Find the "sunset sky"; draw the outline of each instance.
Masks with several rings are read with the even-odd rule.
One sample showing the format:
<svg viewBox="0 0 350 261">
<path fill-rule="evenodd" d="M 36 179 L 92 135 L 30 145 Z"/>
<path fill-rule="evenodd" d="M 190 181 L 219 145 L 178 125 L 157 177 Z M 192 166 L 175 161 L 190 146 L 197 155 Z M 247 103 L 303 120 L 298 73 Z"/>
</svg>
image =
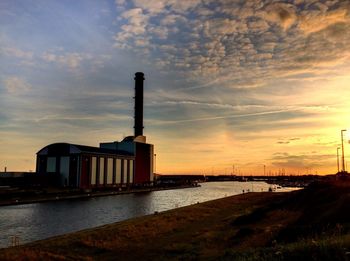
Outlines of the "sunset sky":
<svg viewBox="0 0 350 261">
<path fill-rule="evenodd" d="M 302 0 L 289 1 L 193 0 L 127 0 L 73 0 L 1 0 L 0 5 L 0 172 L 7 166 L 8 171 L 35 170 L 36 152 L 50 143 L 61 142 L 97 146 L 102 142 L 120 140 L 133 133 L 134 72 L 141 71 L 145 73 L 145 133 L 148 142 L 155 145 L 157 173 L 170 174 L 231 174 L 234 164 L 236 174 L 262 174 L 264 164 L 268 173 L 284 170 L 287 174 L 310 173 L 327 174 L 336 172 L 336 149 L 340 142 L 340 129 L 350 129 L 350 1 L 324 1 Z M 350 146 L 346 141 L 345 154 L 350 163 Z"/>
</svg>

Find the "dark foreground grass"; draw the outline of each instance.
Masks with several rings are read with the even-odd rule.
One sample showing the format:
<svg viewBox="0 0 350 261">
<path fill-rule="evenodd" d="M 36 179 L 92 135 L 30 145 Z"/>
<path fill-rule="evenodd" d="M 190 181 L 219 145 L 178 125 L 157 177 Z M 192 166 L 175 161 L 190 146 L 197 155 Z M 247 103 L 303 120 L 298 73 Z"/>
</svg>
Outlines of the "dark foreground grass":
<svg viewBox="0 0 350 261">
<path fill-rule="evenodd" d="M 23 246 L 0 250 L 0 260 L 299 260 L 348 260 L 350 245 L 350 215 L 348 209 L 350 201 L 350 183 L 344 182 L 329 182 L 316 184 L 304 190 L 290 193 L 251 193 L 208 202 L 165 212 L 134 219 L 32 243 Z"/>
<path fill-rule="evenodd" d="M 227 250 L 221 260 L 255 261 L 268 261 L 272 260 L 289 261 L 295 261 L 326 260 L 333 261 L 346 260 L 350 260 L 350 252 L 347 251 L 350 249 L 350 238 L 348 234 L 343 236 L 334 236 L 329 238 L 300 240 L 296 242 L 287 244 L 283 244 L 272 247 L 268 247 L 246 250 L 248 251 L 239 252 L 232 249 Z"/>
</svg>

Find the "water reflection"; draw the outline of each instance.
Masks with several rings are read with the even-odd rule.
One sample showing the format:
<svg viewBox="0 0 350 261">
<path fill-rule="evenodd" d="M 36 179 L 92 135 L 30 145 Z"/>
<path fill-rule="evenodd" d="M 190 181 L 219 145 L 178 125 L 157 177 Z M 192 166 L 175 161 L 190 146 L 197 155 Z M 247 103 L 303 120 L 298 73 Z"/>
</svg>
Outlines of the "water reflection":
<svg viewBox="0 0 350 261">
<path fill-rule="evenodd" d="M 263 182 L 211 182 L 201 184 L 202 186 L 198 188 L 192 188 L 172 190 L 157 191 L 145 193 L 100 197 L 88 199 L 71 200 L 2 207 L 0 209 L 0 247 L 7 247 L 10 236 L 19 236 L 21 244 L 32 241 L 79 230 L 98 226 L 152 213 L 162 211 L 232 195 L 241 194 L 243 190 L 258 191 L 267 191 L 270 186 Z"/>
</svg>

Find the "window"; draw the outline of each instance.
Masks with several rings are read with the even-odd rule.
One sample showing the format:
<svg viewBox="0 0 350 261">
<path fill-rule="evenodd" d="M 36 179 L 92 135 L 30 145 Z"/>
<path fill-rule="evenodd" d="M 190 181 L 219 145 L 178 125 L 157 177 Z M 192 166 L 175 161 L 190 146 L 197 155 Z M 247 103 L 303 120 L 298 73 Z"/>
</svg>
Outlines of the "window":
<svg viewBox="0 0 350 261">
<path fill-rule="evenodd" d="M 134 161 L 133 160 L 129 160 L 129 182 L 132 183 L 133 183 L 133 178 L 134 174 L 133 171 L 133 167 Z"/>
<path fill-rule="evenodd" d="M 128 183 L 128 179 L 127 175 L 128 171 L 128 164 L 127 166 L 128 161 L 127 160 L 123 160 L 123 183 Z"/>
<path fill-rule="evenodd" d="M 115 165 L 116 171 L 115 169 L 116 175 L 116 184 L 120 184 L 121 182 L 121 159 L 117 159 L 116 162 L 116 167 Z"/>
<path fill-rule="evenodd" d="M 104 158 L 100 158 L 99 165 L 99 184 L 102 185 L 105 183 L 104 178 Z"/>
<path fill-rule="evenodd" d="M 108 158 L 107 161 L 107 184 L 112 184 L 113 182 L 113 158 Z"/>
<path fill-rule="evenodd" d="M 49 172 L 56 172 L 56 157 L 48 157 L 47 160 L 47 167 L 46 171 Z"/>
<path fill-rule="evenodd" d="M 96 179 L 97 163 L 97 159 L 96 157 L 92 157 L 92 161 L 91 176 L 91 184 L 94 185 L 96 184 Z"/>
<path fill-rule="evenodd" d="M 68 186 L 69 180 L 69 164 L 70 158 L 68 157 L 61 157 L 60 160 L 60 167 L 61 181 L 61 185 L 66 186 Z"/>
</svg>

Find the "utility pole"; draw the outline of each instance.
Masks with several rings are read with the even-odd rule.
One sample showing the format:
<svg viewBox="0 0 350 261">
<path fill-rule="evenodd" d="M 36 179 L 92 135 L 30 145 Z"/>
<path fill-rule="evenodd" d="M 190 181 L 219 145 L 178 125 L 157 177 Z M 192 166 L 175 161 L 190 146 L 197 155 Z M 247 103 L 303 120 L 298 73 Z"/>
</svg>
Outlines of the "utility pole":
<svg viewBox="0 0 350 261">
<path fill-rule="evenodd" d="M 266 176 L 266 165 L 262 165 L 264 166 L 264 176 Z"/>
<path fill-rule="evenodd" d="M 156 156 L 158 155 L 154 154 L 154 174 L 156 174 Z"/>
<path fill-rule="evenodd" d="M 342 153 L 342 172 L 345 172 L 345 166 L 344 151 L 343 136 L 343 132 L 347 131 L 345 130 L 347 129 L 343 129 L 342 131 L 341 129 L 341 137 Z"/>
<path fill-rule="evenodd" d="M 338 174 L 340 172 L 339 165 L 339 153 L 340 147 L 337 147 L 337 166 Z"/>
</svg>

